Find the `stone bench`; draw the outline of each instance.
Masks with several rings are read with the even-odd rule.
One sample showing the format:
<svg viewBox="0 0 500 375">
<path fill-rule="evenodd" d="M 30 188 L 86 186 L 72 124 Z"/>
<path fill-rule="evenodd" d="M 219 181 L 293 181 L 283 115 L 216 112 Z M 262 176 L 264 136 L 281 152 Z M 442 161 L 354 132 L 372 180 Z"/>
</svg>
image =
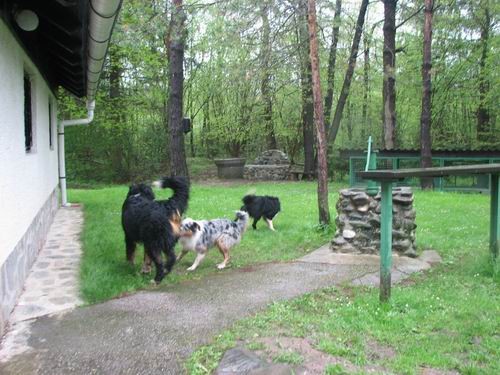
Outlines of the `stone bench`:
<svg viewBox="0 0 500 375">
<path fill-rule="evenodd" d="M 297 181 L 302 179 L 305 177 L 309 179 L 313 179 L 315 177 L 315 173 L 313 172 L 309 173 L 309 172 L 304 173 L 304 165 L 302 164 L 295 164 L 290 166 L 289 173 L 289 179 L 292 180 Z"/>
</svg>

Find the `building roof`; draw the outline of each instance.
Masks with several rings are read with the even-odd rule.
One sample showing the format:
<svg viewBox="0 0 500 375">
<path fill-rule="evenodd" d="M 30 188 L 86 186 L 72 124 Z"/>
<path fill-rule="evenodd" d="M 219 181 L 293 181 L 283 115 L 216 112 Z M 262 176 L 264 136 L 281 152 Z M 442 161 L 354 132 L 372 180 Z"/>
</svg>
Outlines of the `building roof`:
<svg viewBox="0 0 500 375">
<path fill-rule="evenodd" d="M 0 0 L 0 14 L 38 68 L 53 90 L 61 86 L 77 97 L 81 97 L 94 94 L 97 83 L 95 77 L 100 75 L 111 32 L 121 1 L 115 6 L 112 24 L 109 28 L 106 40 L 100 40 L 96 43 L 105 44 L 101 57 L 102 61 L 98 66 L 99 72 L 93 71 L 92 82 L 89 81 L 89 56 L 93 55 L 89 51 L 89 45 L 97 42 L 93 40 L 89 27 L 96 13 L 93 0 Z M 33 31 L 25 31 L 19 27 L 15 19 L 16 12 L 23 9 L 28 9 L 34 12 L 38 17 L 39 23 L 37 28 Z M 104 15 L 100 18 L 104 19 L 110 15 Z"/>
</svg>

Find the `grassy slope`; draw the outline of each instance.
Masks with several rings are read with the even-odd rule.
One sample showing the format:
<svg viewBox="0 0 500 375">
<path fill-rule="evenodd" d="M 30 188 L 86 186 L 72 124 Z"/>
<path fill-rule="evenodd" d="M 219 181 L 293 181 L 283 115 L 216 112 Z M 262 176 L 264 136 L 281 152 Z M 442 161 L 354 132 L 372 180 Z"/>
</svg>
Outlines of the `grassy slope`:
<svg viewBox="0 0 500 375">
<path fill-rule="evenodd" d="M 221 186 L 193 185 L 191 198 L 187 215 L 194 218 L 234 217 L 234 210 L 241 208 L 241 198 L 252 189 L 258 194 L 279 195 L 282 205 L 282 211 L 275 220 L 276 234 L 269 231 L 263 221 L 259 222 L 257 231 L 249 229 L 242 242 L 232 253 L 231 266 L 236 267 L 263 262 L 294 259 L 328 241 L 333 233 L 317 229 L 317 208 L 315 183 L 286 183 Z M 94 190 L 70 190 L 70 201 L 84 203 L 85 226 L 82 238 L 85 251 L 83 256 L 81 275 L 82 295 L 87 302 L 94 303 L 140 288 L 148 286 L 151 275 L 140 275 L 139 270 L 142 259 L 142 248 L 137 252 L 136 267 L 131 267 L 126 264 L 124 243 L 120 220 L 122 203 L 127 191 L 127 186 L 103 188 Z M 185 270 L 194 261 L 194 254 L 189 254 L 175 267 L 173 272 L 163 282 L 171 283 L 190 278 L 200 278 L 211 272 L 216 272 L 215 264 L 222 260 L 218 250 L 213 249 L 194 274 L 188 274 Z M 157 198 L 166 198 L 171 195 L 171 190 L 157 190 Z M 336 189 L 332 189 L 331 202 L 336 202 Z"/>
<path fill-rule="evenodd" d="M 310 294 L 290 301 L 273 304 L 266 311 L 244 320 L 215 338 L 213 344 L 201 348 L 193 354 L 187 364 L 189 373 L 202 374 L 215 367 L 225 349 L 235 346 L 236 340 L 245 340 L 249 347 L 259 347 L 258 338 L 268 336 L 270 332 L 278 332 L 282 335 L 308 338 L 316 348 L 332 355 L 345 357 L 357 364 L 378 363 L 399 374 L 419 373 L 422 367 L 454 369 L 466 374 L 500 374 L 500 303 L 498 270 L 494 270 L 488 258 L 489 200 L 487 196 L 417 192 L 415 203 L 418 223 L 417 240 L 420 248 L 433 248 L 439 250 L 444 259 L 443 264 L 422 275 L 417 275 L 406 285 L 394 287 L 391 302 L 387 305 L 378 304 L 378 289 L 356 288 L 333 288 Z M 377 360 L 371 357 L 368 347 L 371 339 L 396 350 L 396 357 Z M 340 366 L 334 366 L 326 370 L 331 374 L 344 373 Z M 293 355 L 284 349 L 283 355 Z"/>
</svg>

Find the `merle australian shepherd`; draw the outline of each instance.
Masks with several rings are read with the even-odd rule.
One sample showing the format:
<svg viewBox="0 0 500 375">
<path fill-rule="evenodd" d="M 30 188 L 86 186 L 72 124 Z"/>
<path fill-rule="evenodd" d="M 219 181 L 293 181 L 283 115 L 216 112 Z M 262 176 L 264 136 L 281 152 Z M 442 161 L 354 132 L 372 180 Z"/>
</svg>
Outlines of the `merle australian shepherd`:
<svg viewBox="0 0 500 375">
<path fill-rule="evenodd" d="M 183 220 L 180 230 L 181 235 L 180 242 L 182 246 L 182 251 L 177 260 L 179 260 L 190 251 L 195 251 L 197 255 L 193 265 L 186 270 L 190 271 L 194 271 L 206 255 L 210 248 L 216 246 L 224 257 L 223 262 L 217 265 L 218 270 L 225 268 L 229 260 L 229 251 L 240 242 L 245 231 L 249 220 L 249 216 L 247 212 L 237 211 L 235 220 L 224 219 L 202 220 L 195 220 L 188 218 Z"/>
<path fill-rule="evenodd" d="M 153 262 L 156 268 L 155 282 L 160 283 L 165 276 L 170 272 L 176 260 L 174 248 L 179 236 L 180 218 L 187 208 L 189 196 L 189 185 L 187 179 L 180 177 L 163 178 L 157 184 L 164 188 L 170 188 L 175 192 L 168 200 L 155 200 L 155 196 L 151 187 L 145 184 L 130 185 L 129 191 L 122 207 L 122 226 L 125 234 L 126 252 L 127 260 L 133 264 L 136 246 L 137 243 L 143 243 L 145 252 L 145 263 L 142 271 L 148 272 L 148 263 Z M 163 252 L 167 259 L 165 264 L 162 258 Z"/>
<path fill-rule="evenodd" d="M 253 229 L 256 229 L 256 225 L 262 216 L 265 220 L 269 228 L 273 231 L 275 230 L 272 222 L 273 218 L 277 215 L 281 208 L 279 199 L 277 197 L 267 196 L 246 195 L 242 200 L 244 204 L 241 208 L 242 211 L 248 212 L 249 216 L 253 218 L 253 222 L 252 225 Z"/>
</svg>

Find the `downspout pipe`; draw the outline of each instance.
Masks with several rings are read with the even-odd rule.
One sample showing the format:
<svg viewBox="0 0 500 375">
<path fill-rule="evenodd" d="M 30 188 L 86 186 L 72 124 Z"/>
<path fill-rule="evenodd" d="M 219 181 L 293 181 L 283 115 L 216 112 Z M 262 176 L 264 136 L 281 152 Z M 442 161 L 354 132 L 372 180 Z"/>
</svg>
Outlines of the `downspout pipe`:
<svg viewBox="0 0 500 375">
<path fill-rule="evenodd" d="M 64 207 L 68 207 L 71 205 L 68 201 L 67 196 L 66 175 L 65 162 L 65 126 L 82 125 L 87 125 L 91 123 L 93 119 L 94 115 L 95 104 L 95 100 L 87 102 L 87 117 L 85 118 L 69 120 L 63 120 L 59 122 L 58 129 L 58 148 L 59 174 L 59 181 L 61 193 L 61 205 Z"/>
<path fill-rule="evenodd" d="M 87 125 L 91 123 L 94 117 L 95 97 L 112 33 L 113 28 L 115 24 L 122 4 L 122 0 L 89 0 L 89 21 L 87 33 L 87 70 L 86 74 L 87 90 L 87 117 L 82 119 L 64 120 L 58 123 L 58 143 L 59 165 L 59 178 L 61 194 L 61 206 L 71 206 L 67 199 L 66 175 L 65 164 L 64 129 L 67 126 L 80 125 Z"/>
</svg>

